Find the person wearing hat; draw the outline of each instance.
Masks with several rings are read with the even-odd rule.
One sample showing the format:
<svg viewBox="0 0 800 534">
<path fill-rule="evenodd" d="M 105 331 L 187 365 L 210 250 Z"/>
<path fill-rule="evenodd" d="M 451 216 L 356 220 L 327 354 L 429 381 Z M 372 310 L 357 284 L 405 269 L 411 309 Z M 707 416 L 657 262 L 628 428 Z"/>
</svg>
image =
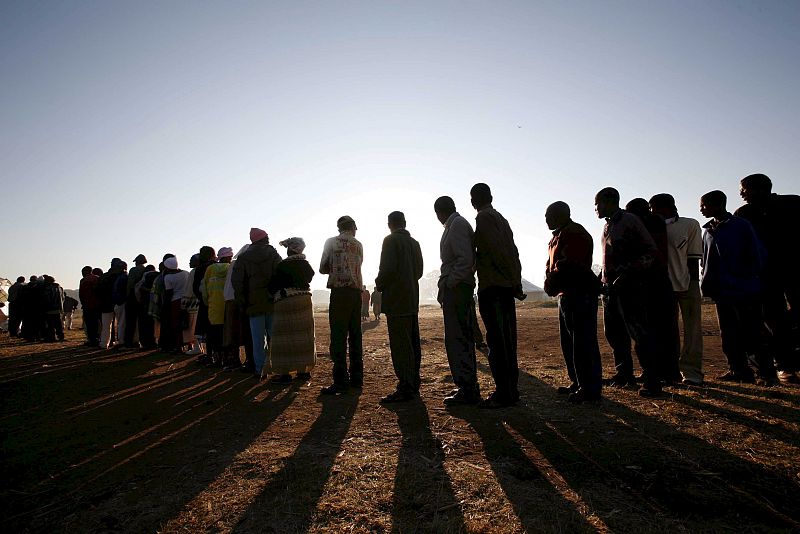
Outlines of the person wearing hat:
<svg viewBox="0 0 800 534">
<path fill-rule="evenodd" d="M 223 367 L 227 362 L 223 362 L 223 334 L 225 315 L 225 308 L 224 287 L 233 254 L 231 247 L 221 247 L 218 252 L 218 262 L 207 266 L 201 287 L 201 294 L 207 310 L 208 323 L 207 342 L 212 366 Z"/>
<path fill-rule="evenodd" d="M 419 281 L 423 273 L 423 260 L 420 245 L 406 229 L 406 221 L 403 212 L 395 211 L 388 215 L 388 226 L 391 232 L 383 241 L 380 259 L 379 273 L 375 281 L 375 288 L 381 292 L 383 310 L 387 317 L 387 324 L 392 362 L 398 382 L 396 390 L 381 399 L 381 403 L 401 402 L 411 400 L 419 395 L 420 379 L 421 349 L 418 317 L 419 309 Z"/>
<path fill-rule="evenodd" d="M 331 290 L 329 310 L 330 338 L 330 355 L 333 362 L 333 384 L 322 389 L 322 394 L 337 394 L 347 391 L 350 386 L 361 387 L 363 383 L 363 355 L 361 323 L 360 319 L 362 278 L 363 246 L 355 237 L 357 226 L 352 217 L 346 215 L 338 218 L 337 225 L 340 234 L 325 241 L 319 272 L 328 275 L 327 287 Z M 350 365 L 348 371 L 347 362 L 347 345 L 350 349 Z"/>
<path fill-rule="evenodd" d="M 275 375 L 272 381 L 281 382 L 292 381 L 291 373 L 296 373 L 298 379 L 308 379 L 316 361 L 314 321 L 310 285 L 314 272 L 303 253 L 305 246 L 304 239 L 297 237 L 291 237 L 279 243 L 287 249 L 287 257 L 279 263 L 268 287 L 270 293 L 274 296 L 273 333 L 269 358 L 269 372 Z"/>
<path fill-rule="evenodd" d="M 142 254 L 138 254 L 134 260 L 134 266 L 129 270 L 127 282 L 125 308 L 126 325 L 124 333 L 124 346 L 128 348 L 138 348 L 139 344 L 138 326 L 139 308 L 139 303 L 135 294 L 135 287 L 144 274 L 147 261 L 146 257 Z"/>
<path fill-rule="evenodd" d="M 235 264 L 231 279 L 237 303 L 245 310 L 249 320 L 253 346 L 254 369 L 256 376 L 261 377 L 266 358 L 266 352 L 272 333 L 273 298 L 268 291 L 268 285 L 281 259 L 275 248 L 270 245 L 267 232 L 259 228 L 251 228 L 250 233 L 251 244 L 245 252 L 241 254 Z"/>
</svg>

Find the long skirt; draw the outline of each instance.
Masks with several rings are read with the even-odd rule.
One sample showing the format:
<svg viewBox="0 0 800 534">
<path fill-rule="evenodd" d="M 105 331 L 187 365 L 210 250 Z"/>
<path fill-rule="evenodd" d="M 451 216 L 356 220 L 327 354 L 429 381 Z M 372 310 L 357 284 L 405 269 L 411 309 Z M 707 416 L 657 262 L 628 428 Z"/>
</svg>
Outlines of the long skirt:
<svg viewBox="0 0 800 534">
<path fill-rule="evenodd" d="M 314 367 L 316 360 L 313 306 L 310 293 L 304 293 L 287 297 L 277 301 L 274 306 L 272 341 L 270 345 L 268 371 L 272 374 L 289 374 L 290 372 L 309 373 Z"/>
</svg>

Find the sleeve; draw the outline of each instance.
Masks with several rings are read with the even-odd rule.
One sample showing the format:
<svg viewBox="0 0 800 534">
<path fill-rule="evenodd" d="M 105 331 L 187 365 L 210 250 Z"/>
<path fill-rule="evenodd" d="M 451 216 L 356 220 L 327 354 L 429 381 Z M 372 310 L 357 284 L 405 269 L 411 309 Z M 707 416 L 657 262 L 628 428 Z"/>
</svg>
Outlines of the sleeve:
<svg viewBox="0 0 800 534">
<path fill-rule="evenodd" d="M 460 219 L 455 219 L 452 230 L 449 234 L 449 243 L 456 257 L 456 260 L 446 282 L 447 287 L 452 288 L 459 282 L 468 280 L 474 276 L 474 240 L 473 233 L 466 220 Z"/>
<path fill-rule="evenodd" d="M 331 270 L 330 262 L 330 258 L 332 246 L 332 238 L 325 241 L 323 248 L 323 251 L 320 264 L 319 272 L 322 274 L 330 274 Z"/>
<path fill-rule="evenodd" d="M 200 293 L 202 301 L 207 307 L 208 303 L 208 285 L 210 277 L 211 269 L 207 269 L 205 273 L 202 281 L 200 284 Z"/>
<path fill-rule="evenodd" d="M 383 291 L 392 281 L 395 275 L 397 261 L 393 245 L 392 244 L 391 236 L 387 236 L 384 240 L 382 246 L 378 274 L 375 280 L 376 289 Z"/>
<path fill-rule="evenodd" d="M 420 245 L 418 241 L 414 241 L 415 253 L 415 270 L 414 274 L 416 281 L 422 278 L 424 267 L 423 262 L 423 258 Z"/>
<path fill-rule="evenodd" d="M 688 229 L 687 234 L 688 243 L 687 244 L 687 254 L 689 259 L 700 259 L 703 254 L 703 249 L 702 236 L 700 226 L 697 221 L 692 221 Z"/>
<path fill-rule="evenodd" d="M 242 262 L 241 258 L 234 263 L 233 270 L 231 277 L 231 281 L 234 291 L 234 299 L 240 307 L 244 307 L 246 300 L 246 290 L 244 278 L 245 272 L 244 262 Z"/>
</svg>

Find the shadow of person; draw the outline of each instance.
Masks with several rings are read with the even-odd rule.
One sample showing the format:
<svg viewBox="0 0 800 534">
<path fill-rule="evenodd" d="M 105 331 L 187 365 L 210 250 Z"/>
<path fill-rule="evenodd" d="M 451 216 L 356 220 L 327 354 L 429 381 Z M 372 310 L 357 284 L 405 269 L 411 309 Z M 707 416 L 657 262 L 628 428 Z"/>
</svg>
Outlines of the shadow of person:
<svg viewBox="0 0 800 534">
<path fill-rule="evenodd" d="M 322 405 L 321 412 L 293 453 L 284 463 L 281 469 L 273 475 L 263 490 L 250 505 L 233 528 L 233 532 L 303 532 L 307 531 L 335 461 L 350 427 L 360 396 L 357 389 L 353 393 L 335 396 L 321 396 L 317 399 Z"/>
<path fill-rule="evenodd" d="M 443 465 L 445 457 L 441 440 L 433 436 L 430 426 L 430 419 L 425 405 L 419 398 L 409 402 L 385 405 L 386 408 L 396 413 L 402 441 L 395 472 L 394 491 L 392 509 L 392 533 L 427 531 L 434 532 L 462 532 L 466 529 L 460 507 L 460 503 L 456 496 L 450 479 Z"/>
</svg>

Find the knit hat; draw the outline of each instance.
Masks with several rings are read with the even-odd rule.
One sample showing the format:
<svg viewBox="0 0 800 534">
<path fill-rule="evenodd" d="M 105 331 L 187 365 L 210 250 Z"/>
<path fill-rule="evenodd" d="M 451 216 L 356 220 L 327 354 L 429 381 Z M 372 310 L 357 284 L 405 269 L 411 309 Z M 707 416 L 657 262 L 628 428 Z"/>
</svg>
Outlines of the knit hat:
<svg viewBox="0 0 800 534">
<path fill-rule="evenodd" d="M 174 270 L 178 269 L 178 262 L 177 258 L 173 256 L 164 260 L 164 266 L 168 269 Z"/>
<path fill-rule="evenodd" d="M 252 243 L 254 243 L 268 237 L 267 231 L 257 228 L 251 228 L 249 236 Z"/>
<path fill-rule="evenodd" d="M 217 257 L 220 259 L 233 256 L 233 253 L 232 248 L 228 247 L 221 247 L 217 253 Z"/>
<path fill-rule="evenodd" d="M 297 254 L 301 254 L 305 248 L 306 245 L 303 239 L 299 237 L 291 237 L 278 243 L 282 246 L 286 247 L 288 250 Z"/>
</svg>

